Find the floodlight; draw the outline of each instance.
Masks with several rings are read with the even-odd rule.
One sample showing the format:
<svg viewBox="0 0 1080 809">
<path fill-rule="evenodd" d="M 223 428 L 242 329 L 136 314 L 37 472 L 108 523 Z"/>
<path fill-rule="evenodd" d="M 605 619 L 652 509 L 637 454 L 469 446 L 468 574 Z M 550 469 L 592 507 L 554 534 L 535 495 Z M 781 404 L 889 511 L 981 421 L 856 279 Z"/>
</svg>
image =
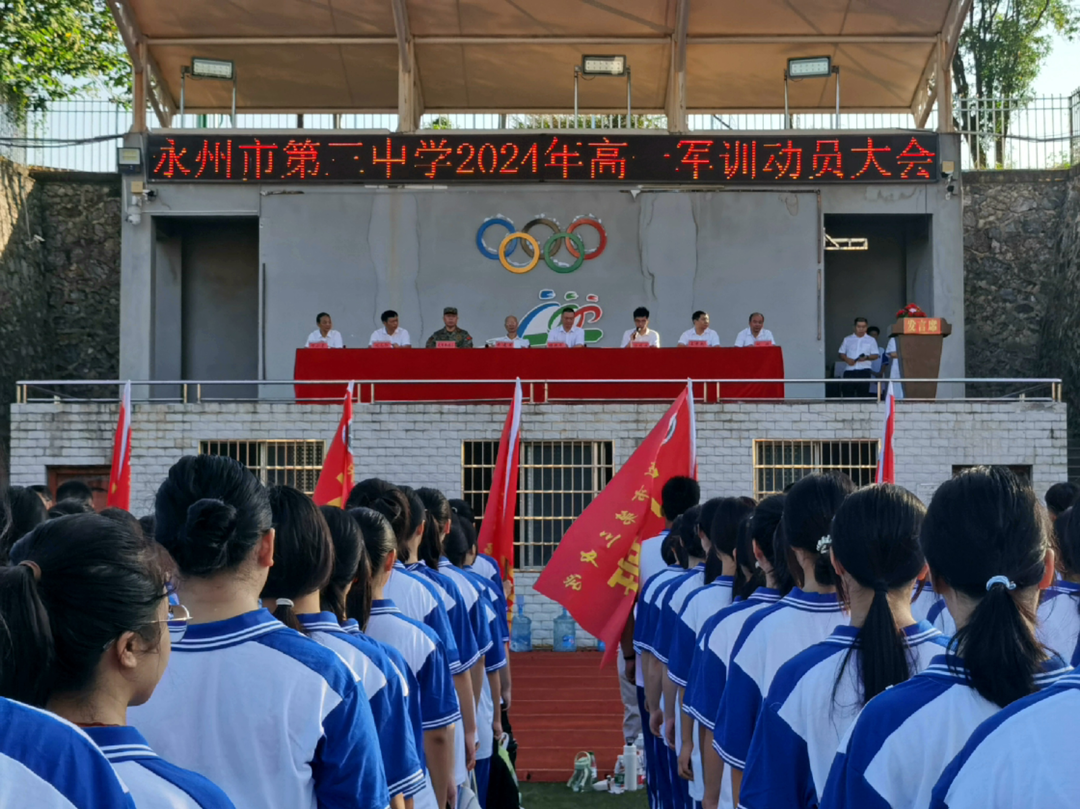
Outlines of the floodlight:
<svg viewBox="0 0 1080 809">
<path fill-rule="evenodd" d="M 193 77 L 226 80 L 231 81 L 234 77 L 234 61 L 200 58 L 196 57 L 192 59 L 190 72 Z"/>
<path fill-rule="evenodd" d="M 142 172 L 143 161 L 141 148 L 137 147 L 117 147 L 117 165 L 120 172 L 126 174 L 137 174 Z"/>
<path fill-rule="evenodd" d="M 825 78 L 832 74 L 831 58 L 828 56 L 818 57 L 789 59 L 787 72 L 790 79 L 815 78 Z"/>
<path fill-rule="evenodd" d="M 626 57 L 622 55 L 587 55 L 583 57 L 581 73 L 585 75 L 598 75 L 621 76 L 626 73 Z"/>
</svg>

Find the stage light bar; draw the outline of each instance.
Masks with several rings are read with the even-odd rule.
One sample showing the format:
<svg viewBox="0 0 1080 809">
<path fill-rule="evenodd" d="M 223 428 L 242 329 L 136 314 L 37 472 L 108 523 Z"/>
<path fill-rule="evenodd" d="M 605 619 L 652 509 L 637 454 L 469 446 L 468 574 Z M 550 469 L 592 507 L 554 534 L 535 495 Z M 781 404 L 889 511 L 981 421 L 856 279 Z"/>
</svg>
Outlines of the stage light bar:
<svg viewBox="0 0 1080 809">
<path fill-rule="evenodd" d="M 831 58 L 827 56 L 820 57 L 788 59 L 788 75 L 791 79 L 818 78 L 828 77 L 832 72 Z"/>
<path fill-rule="evenodd" d="M 626 57 L 622 55 L 585 55 L 582 61 L 582 75 L 598 75 L 623 76 L 626 72 Z"/>
<path fill-rule="evenodd" d="M 234 80 L 234 61 L 199 58 L 193 58 L 191 65 L 191 75 L 197 78 L 228 80 Z"/>
</svg>

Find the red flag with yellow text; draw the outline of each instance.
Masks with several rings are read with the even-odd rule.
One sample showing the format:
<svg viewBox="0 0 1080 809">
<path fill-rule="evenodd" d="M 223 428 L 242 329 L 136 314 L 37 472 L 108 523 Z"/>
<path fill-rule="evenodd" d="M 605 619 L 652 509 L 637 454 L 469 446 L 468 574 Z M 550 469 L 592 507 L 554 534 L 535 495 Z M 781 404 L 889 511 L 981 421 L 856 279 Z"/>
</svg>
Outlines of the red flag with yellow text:
<svg viewBox="0 0 1080 809">
<path fill-rule="evenodd" d="M 106 503 L 107 507 L 130 510 L 131 482 L 131 418 L 132 414 L 131 397 L 131 382 L 127 381 L 124 387 L 120 405 L 117 426 L 114 437 L 114 444 L 110 470 L 110 477 Z"/>
<path fill-rule="evenodd" d="M 640 542 L 661 532 L 666 527 L 659 503 L 662 486 L 673 476 L 696 476 L 696 433 L 691 382 L 688 386 L 618 472 L 567 531 L 533 589 L 564 606 L 582 628 L 606 643 L 605 664 L 614 659 L 622 632 L 640 587 Z"/>
<path fill-rule="evenodd" d="M 510 582 L 510 593 L 507 602 L 511 621 L 515 595 L 513 587 L 514 579 L 514 531 L 517 500 L 522 392 L 521 381 L 517 379 L 514 396 L 501 435 L 495 468 L 478 539 L 478 547 L 497 561 L 504 581 Z"/>
<path fill-rule="evenodd" d="M 354 458 L 351 446 L 351 431 L 353 412 L 353 383 L 349 382 L 344 400 L 342 417 L 324 461 L 317 484 L 312 497 L 316 505 L 329 505 L 344 508 L 354 483 Z"/>
</svg>

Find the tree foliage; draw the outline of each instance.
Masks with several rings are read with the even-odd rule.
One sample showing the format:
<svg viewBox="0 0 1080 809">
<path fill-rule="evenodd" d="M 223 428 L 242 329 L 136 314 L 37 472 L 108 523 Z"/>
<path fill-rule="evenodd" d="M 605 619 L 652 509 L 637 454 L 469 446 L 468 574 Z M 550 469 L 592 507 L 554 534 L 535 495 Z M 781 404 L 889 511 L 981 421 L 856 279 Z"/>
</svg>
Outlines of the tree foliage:
<svg viewBox="0 0 1080 809">
<path fill-rule="evenodd" d="M 130 80 L 130 67 L 121 38 L 104 0 L 0 0 L 0 98 L 18 121 L 29 111 L 42 109 L 51 101 L 63 99 L 92 90 L 127 93 Z"/>
<path fill-rule="evenodd" d="M 968 142 L 976 166 L 986 166 L 992 146 L 996 145 L 994 160 L 1001 164 L 1004 139 L 1008 134 L 1013 112 L 1018 105 L 1030 99 L 1032 86 L 1051 48 L 1054 34 L 1073 37 L 1080 26 L 1080 14 L 1071 0 L 974 0 L 953 61 L 953 74 L 960 129 L 969 133 L 980 132 L 981 136 L 968 136 Z"/>
</svg>

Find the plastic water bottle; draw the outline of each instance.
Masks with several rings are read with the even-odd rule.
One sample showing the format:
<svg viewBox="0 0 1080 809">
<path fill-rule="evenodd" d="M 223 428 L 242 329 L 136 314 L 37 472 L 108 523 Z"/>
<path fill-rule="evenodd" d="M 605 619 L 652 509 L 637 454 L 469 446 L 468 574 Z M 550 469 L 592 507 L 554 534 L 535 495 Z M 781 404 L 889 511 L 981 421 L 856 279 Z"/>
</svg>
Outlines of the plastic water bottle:
<svg viewBox="0 0 1080 809">
<path fill-rule="evenodd" d="M 510 649 L 514 652 L 529 652 L 533 650 L 531 627 L 531 619 L 524 614 L 523 609 L 524 597 L 518 599 L 518 611 L 511 628 Z"/>
<path fill-rule="evenodd" d="M 558 652 L 576 652 L 576 623 L 564 607 L 561 615 L 553 621 L 553 632 L 554 650 Z"/>
</svg>

